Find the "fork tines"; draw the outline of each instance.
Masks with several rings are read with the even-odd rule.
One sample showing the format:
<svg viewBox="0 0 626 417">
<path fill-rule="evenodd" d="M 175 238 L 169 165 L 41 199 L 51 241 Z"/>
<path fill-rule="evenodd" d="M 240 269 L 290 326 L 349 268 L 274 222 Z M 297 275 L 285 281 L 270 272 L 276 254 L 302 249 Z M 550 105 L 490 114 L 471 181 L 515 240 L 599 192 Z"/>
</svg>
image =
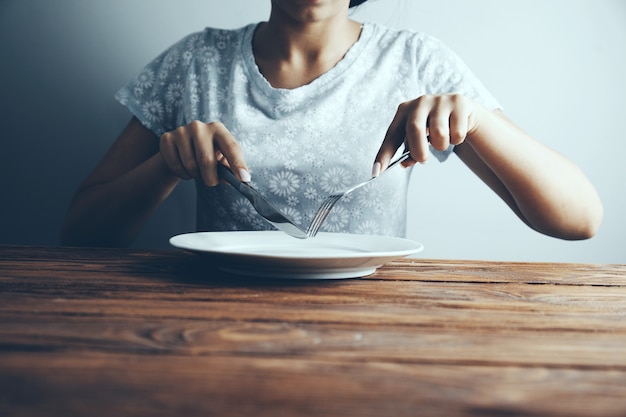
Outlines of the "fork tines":
<svg viewBox="0 0 626 417">
<path fill-rule="evenodd" d="M 307 235 L 310 237 L 314 237 L 318 232 L 322 225 L 324 221 L 334 206 L 344 195 L 344 193 L 340 193 L 331 195 L 324 200 L 315 214 L 307 231 Z"/>
</svg>

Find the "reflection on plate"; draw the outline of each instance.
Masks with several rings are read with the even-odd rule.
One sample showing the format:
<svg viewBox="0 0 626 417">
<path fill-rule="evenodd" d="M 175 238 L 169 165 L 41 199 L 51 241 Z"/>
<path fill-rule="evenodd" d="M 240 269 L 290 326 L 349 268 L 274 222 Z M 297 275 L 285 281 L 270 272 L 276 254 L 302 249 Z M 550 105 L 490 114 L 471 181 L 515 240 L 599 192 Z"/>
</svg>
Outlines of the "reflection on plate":
<svg viewBox="0 0 626 417">
<path fill-rule="evenodd" d="M 303 240 L 294 238 L 278 231 L 237 231 L 235 232 L 207 232 L 189 233 L 175 236 L 170 239 L 170 244 L 178 248 L 213 256 L 218 268 L 226 272 L 242 275 L 277 278 L 308 279 L 335 279 L 361 277 L 371 274 L 380 266 L 392 260 L 420 252 L 424 248 L 420 243 L 396 237 L 329 233 L 320 233 L 315 237 Z"/>
</svg>

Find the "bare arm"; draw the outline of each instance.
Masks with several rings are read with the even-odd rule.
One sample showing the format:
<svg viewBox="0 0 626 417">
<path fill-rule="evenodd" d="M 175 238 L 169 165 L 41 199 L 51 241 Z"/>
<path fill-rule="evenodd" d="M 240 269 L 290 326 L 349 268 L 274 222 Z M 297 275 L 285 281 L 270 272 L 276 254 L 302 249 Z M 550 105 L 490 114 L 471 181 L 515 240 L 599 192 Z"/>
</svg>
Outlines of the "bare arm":
<svg viewBox="0 0 626 417">
<path fill-rule="evenodd" d="M 568 159 L 532 138 L 516 126 L 500 112 L 491 112 L 484 110 L 479 119 L 478 127 L 468 136 L 466 141 L 455 148 L 456 153 L 464 163 L 501 197 L 530 227 L 545 234 L 565 239 L 584 239 L 592 237 L 596 232 L 600 224 L 603 212 L 602 204 L 596 191 L 582 171 Z"/>
<path fill-rule="evenodd" d="M 181 179 L 171 173 L 159 152 L 159 139 L 133 117 L 106 155 L 94 170 L 80 185 L 73 199 L 64 223 L 60 240 L 64 245 L 107 246 L 117 246 L 122 247 L 130 245 L 152 213 L 170 194 Z"/>
<path fill-rule="evenodd" d="M 412 159 L 404 164 L 426 161 L 429 142 L 437 149 L 444 150 L 451 144 L 456 145 L 455 150 L 464 163 L 501 197 L 524 222 L 541 233 L 564 239 L 587 239 L 595 234 L 601 221 L 603 210 L 601 202 L 593 186 L 579 168 L 566 158 L 535 140 L 512 123 L 500 112 L 489 111 L 479 104 L 460 95 L 445 95 L 423 96 L 415 100 L 401 104 L 375 160 L 384 168 L 397 148 L 405 142 L 410 149 Z"/>
<path fill-rule="evenodd" d="M 224 125 L 218 122 L 206 123 L 195 121 L 164 134 L 159 138 L 133 117 L 101 162 L 80 186 L 72 202 L 63 227 L 61 241 L 66 245 L 110 246 L 125 247 L 131 244 L 153 212 L 171 193 L 181 179 L 200 179 L 210 187 L 219 183 L 216 164 L 220 162 L 230 167 L 244 181 L 250 181 L 250 176 L 240 146 Z"/>
</svg>

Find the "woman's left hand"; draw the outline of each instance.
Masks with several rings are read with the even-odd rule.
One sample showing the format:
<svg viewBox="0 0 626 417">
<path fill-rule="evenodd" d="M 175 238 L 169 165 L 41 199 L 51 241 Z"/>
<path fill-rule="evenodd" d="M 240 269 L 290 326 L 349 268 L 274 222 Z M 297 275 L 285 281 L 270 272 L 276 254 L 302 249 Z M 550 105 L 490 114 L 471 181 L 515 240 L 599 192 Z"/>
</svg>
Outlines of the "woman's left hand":
<svg viewBox="0 0 626 417">
<path fill-rule="evenodd" d="M 429 143 L 437 150 L 445 150 L 451 145 L 461 144 L 478 126 L 479 120 L 477 114 L 482 107 L 474 101 L 460 94 L 446 94 L 442 95 L 424 95 L 416 99 L 400 104 L 387 132 L 383 142 L 376 157 L 372 173 L 374 177 L 385 169 L 398 148 L 404 143 L 411 153 L 411 157 L 402 163 L 406 166 L 410 166 L 418 162 L 423 163 L 427 161 L 429 153 Z"/>
<path fill-rule="evenodd" d="M 541 233 L 563 239 L 587 239 L 596 233 L 602 219 L 603 207 L 595 188 L 581 170 L 567 158 L 536 140 L 514 124 L 499 111 L 490 111 L 475 101 L 458 94 L 426 95 L 400 105 L 377 154 L 372 173 L 375 176 L 384 170 L 399 147 L 404 143 L 411 153 L 411 157 L 402 163 L 407 166 L 426 161 L 429 153 L 429 143 L 435 149 L 443 151 L 451 145 L 464 144 L 455 148 L 455 152 L 466 165 L 507 203 L 524 222 Z"/>
</svg>

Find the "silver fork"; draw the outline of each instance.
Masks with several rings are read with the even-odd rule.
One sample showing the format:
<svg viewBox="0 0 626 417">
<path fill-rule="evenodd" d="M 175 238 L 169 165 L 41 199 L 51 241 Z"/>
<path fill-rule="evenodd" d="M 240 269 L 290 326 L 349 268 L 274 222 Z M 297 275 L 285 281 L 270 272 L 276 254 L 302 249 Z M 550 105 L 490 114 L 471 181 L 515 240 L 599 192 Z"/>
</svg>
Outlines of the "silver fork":
<svg viewBox="0 0 626 417">
<path fill-rule="evenodd" d="M 389 164 L 385 171 L 378 175 L 340 192 L 329 195 L 321 204 L 314 216 L 306 232 L 308 237 L 314 237 L 319 231 L 325 220 L 339 200 L 348 194 L 368 184 L 381 176 L 394 166 L 407 159 L 410 155 L 410 151 L 407 150 L 396 159 Z"/>
</svg>

